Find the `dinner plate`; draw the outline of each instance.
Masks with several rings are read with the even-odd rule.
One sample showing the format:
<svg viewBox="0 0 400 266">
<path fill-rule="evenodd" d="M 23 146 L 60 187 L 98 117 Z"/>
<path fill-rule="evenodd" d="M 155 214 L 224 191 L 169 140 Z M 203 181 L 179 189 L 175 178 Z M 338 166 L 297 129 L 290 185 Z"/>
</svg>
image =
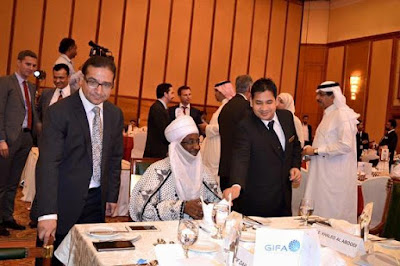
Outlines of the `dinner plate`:
<svg viewBox="0 0 400 266">
<path fill-rule="evenodd" d="M 197 252 L 205 253 L 216 252 L 220 250 L 220 246 L 216 243 L 211 241 L 202 240 L 197 242 L 191 246 L 189 246 L 189 250 Z"/>
<path fill-rule="evenodd" d="M 241 234 L 240 241 L 247 242 L 255 242 L 256 238 L 256 234 L 255 231 L 242 231 Z"/>
<path fill-rule="evenodd" d="M 88 228 L 90 229 L 86 232 L 89 236 L 100 239 L 107 239 L 112 238 L 120 234 L 116 232 L 115 231 L 113 228 L 109 227 L 94 227 L 92 228 Z"/>
<path fill-rule="evenodd" d="M 386 240 L 378 242 L 378 244 L 385 248 L 392 249 L 400 249 L 400 242 L 395 240 Z"/>
</svg>

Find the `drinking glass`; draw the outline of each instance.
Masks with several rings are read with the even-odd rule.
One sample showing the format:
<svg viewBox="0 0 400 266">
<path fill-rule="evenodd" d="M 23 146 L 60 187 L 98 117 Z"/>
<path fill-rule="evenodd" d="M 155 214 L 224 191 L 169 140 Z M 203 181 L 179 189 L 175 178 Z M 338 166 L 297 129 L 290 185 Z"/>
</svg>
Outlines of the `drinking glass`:
<svg viewBox="0 0 400 266">
<path fill-rule="evenodd" d="M 191 220 L 183 219 L 179 221 L 178 230 L 178 239 L 182 245 L 185 253 L 185 257 L 188 258 L 188 248 L 196 242 L 198 238 L 199 230 L 198 224 Z"/>
<path fill-rule="evenodd" d="M 300 213 L 302 217 L 302 218 L 305 222 L 306 227 L 308 224 L 308 219 L 311 214 L 312 216 L 312 214 L 314 210 L 314 202 L 312 199 L 308 199 L 304 198 L 301 200 L 300 209 Z"/>
<path fill-rule="evenodd" d="M 225 222 L 229 214 L 229 206 L 224 204 L 216 204 L 213 209 L 212 217 L 215 225 L 218 230 L 216 235 L 212 236 L 215 239 L 222 239 L 222 231 L 225 224 Z"/>
</svg>

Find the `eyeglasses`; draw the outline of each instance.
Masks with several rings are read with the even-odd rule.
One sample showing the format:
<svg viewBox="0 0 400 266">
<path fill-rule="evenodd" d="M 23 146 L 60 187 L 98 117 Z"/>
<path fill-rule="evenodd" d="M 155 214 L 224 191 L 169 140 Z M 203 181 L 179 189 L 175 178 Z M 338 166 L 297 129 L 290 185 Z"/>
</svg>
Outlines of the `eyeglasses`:
<svg viewBox="0 0 400 266">
<path fill-rule="evenodd" d="M 200 143 L 200 139 L 192 139 L 188 141 L 182 141 L 181 144 L 191 145 L 192 146 L 196 144 L 199 145 Z"/>
<path fill-rule="evenodd" d="M 105 89 L 107 90 L 113 88 L 113 83 L 107 82 L 105 82 L 101 83 L 97 81 L 98 80 L 92 78 L 88 78 L 87 80 L 86 76 L 84 79 L 88 85 L 91 89 L 96 89 L 100 85 Z"/>
</svg>

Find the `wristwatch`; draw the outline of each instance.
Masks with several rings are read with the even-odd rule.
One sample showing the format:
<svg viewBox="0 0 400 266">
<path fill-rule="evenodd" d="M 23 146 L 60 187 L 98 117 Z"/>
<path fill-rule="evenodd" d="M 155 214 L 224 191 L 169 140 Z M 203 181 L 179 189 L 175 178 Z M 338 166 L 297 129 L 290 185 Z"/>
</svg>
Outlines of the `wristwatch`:
<svg viewBox="0 0 400 266">
<path fill-rule="evenodd" d="M 318 155 L 318 148 L 315 148 L 313 151 L 314 155 Z"/>
</svg>

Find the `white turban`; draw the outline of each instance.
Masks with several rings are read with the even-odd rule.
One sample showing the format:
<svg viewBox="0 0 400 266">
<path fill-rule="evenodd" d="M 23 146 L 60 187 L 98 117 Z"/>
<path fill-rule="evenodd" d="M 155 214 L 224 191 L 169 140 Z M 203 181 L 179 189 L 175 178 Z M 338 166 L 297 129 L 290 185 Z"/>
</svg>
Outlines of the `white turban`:
<svg viewBox="0 0 400 266">
<path fill-rule="evenodd" d="M 338 109 L 342 111 L 341 113 L 341 117 L 342 121 L 350 121 L 354 127 L 352 129 L 356 135 L 357 130 L 356 126 L 359 122 L 357 119 L 360 115 L 354 112 L 354 110 L 349 107 L 346 103 L 346 99 L 344 95 L 343 95 L 340 87 L 338 83 L 331 81 L 325 81 L 319 85 L 316 91 L 317 92 L 321 91 L 326 92 L 333 92 L 334 98 L 333 103 Z"/>
<path fill-rule="evenodd" d="M 179 116 L 169 124 L 166 128 L 164 133 L 166 138 L 170 143 L 174 142 L 178 142 L 180 143 L 186 136 L 190 134 L 195 133 L 199 134 L 198 128 L 197 127 L 192 117 L 188 116 L 184 115 L 186 116 Z"/>
<path fill-rule="evenodd" d="M 202 178 L 201 174 L 203 165 L 202 164 L 201 154 L 199 151 L 195 157 L 183 148 L 181 142 L 187 135 L 195 133 L 199 134 L 198 129 L 192 117 L 184 115 L 185 116 L 179 116 L 169 124 L 165 130 L 165 134 L 166 138 L 170 143 L 168 148 L 168 152 L 170 160 L 172 174 L 175 181 L 176 191 L 180 200 L 186 201 L 200 198 L 200 191 L 202 182 Z"/>
</svg>

